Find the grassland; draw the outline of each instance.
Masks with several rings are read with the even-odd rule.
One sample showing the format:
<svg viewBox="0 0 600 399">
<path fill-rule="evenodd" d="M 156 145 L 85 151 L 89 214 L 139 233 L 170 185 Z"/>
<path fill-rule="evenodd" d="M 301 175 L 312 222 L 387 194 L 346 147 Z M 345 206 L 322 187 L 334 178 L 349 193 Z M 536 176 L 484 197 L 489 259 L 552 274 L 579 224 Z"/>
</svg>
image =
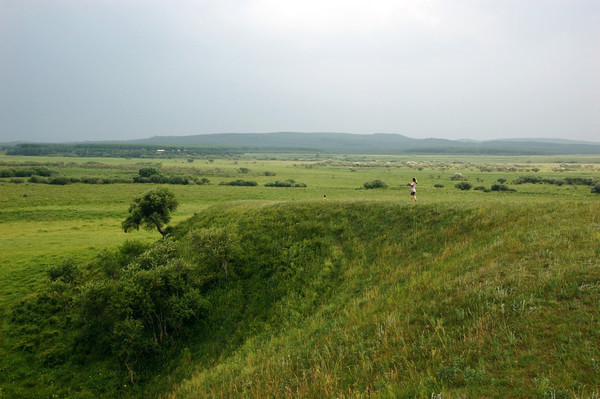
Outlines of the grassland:
<svg viewBox="0 0 600 399">
<path fill-rule="evenodd" d="M 150 367 L 140 372 L 141 383 L 129 390 L 107 388 L 104 395 L 140 397 L 163 395 L 175 397 L 432 397 L 597 397 L 600 387 L 598 326 L 600 297 L 598 259 L 600 244 L 600 195 L 591 193 L 590 186 L 567 184 L 510 184 L 520 176 L 533 175 L 549 179 L 600 178 L 600 157 L 444 157 L 338 156 L 332 158 L 274 154 L 223 159 L 169 160 L 144 160 L 0 156 L 0 169 L 45 166 L 56 175 L 80 178 L 86 176 L 128 179 L 143 167 L 156 167 L 166 174 L 208 178 L 209 184 L 169 185 L 181 204 L 172 217 L 182 243 L 189 231 L 234 225 L 248 264 L 263 264 L 263 270 L 253 270 L 241 281 L 223 281 L 207 295 L 214 305 L 213 313 L 197 331 L 198 339 L 185 338 L 162 364 L 167 374 Z M 132 239 L 150 244 L 159 238 L 156 232 L 123 233 L 119 227 L 133 198 L 149 190 L 152 185 L 130 183 L 53 185 L 0 179 L 0 311 L 6 316 L 24 298 L 34 295 L 46 282 L 46 270 L 69 257 L 85 264 L 107 248 L 113 249 Z M 0 397 L 24 396 L 97 397 L 92 377 L 104 371 L 106 386 L 127 378 L 107 372 L 109 364 L 66 365 L 54 372 L 36 364 L 35 359 L 16 350 L 7 317 L 3 317 L 0 351 L 3 360 Z M 503 178 L 514 192 L 460 191 L 453 177 L 460 172 L 473 186 L 489 187 Z M 289 179 L 306 184 L 305 188 L 264 187 L 264 183 Z M 419 179 L 417 204 L 410 203 L 406 185 L 413 176 Z M 219 184 L 237 179 L 257 181 L 258 186 L 244 188 Z M 366 190 L 362 185 L 378 178 L 389 188 Z M 64 381 L 60 388 L 47 382 L 53 379 Z M 273 264 L 265 264 L 268 253 L 273 257 Z M 77 369 L 80 376 L 64 376 Z M 260 274 L 273 267 L 267 278 Z"/>
</svg>

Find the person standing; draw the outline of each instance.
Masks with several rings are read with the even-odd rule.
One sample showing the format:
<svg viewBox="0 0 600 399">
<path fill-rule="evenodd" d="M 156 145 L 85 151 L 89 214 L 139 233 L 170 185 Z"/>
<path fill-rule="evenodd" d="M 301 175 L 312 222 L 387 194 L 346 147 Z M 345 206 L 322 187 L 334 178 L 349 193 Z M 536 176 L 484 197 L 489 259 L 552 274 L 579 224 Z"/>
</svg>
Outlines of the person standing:
<svg viewBox="0 0 600 399">
<path fill-rule="evenodd" d="M 410 192 L 411 200 L 417 201 L 416 192 L 417 179 L 415 178 L 413 178 L 409 185 L 410 185 Z"/>
</svg>

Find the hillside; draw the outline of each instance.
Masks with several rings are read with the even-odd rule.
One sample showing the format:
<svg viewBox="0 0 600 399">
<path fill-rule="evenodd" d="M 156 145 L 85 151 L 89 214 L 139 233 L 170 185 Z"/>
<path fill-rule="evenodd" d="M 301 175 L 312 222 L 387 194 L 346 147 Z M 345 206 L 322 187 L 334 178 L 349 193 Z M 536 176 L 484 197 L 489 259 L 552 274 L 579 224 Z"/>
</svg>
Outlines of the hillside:
<svg viewBox="0 0 600 399">
<path fill-rule="evenodd" d="M 426 139 L 416 139 L 397 134 L 300 133 L 290 132 L 278 133 L 230 133 L 183 136 L 158 136 L 146 139 L 98 142 L 62 143 L 15 143 L 3 146 L 8 155 L 21 155 L 32 156 L 55 155 L 91 157 L 161 158 L 170 157 L 204 157 L 217 154 L 264 153 L 308 153 L 353 154 L 436 154 L 517 155 L 564 155 L 569 154 L 600 155 L 600 143 L 563 140 L 537 139 L 496 140 L 488 141 L 451 140 L 430 138 Z"/>
<path fill-rule="evenodd" d="M 600 384 L 600 332 L 599 202 L 581 201 L 568 205 L 547 200 L 531 203 L 493 201 L 476 206 L 428 205 L 382 201 L 252 202 L 228 203 L 211 208 L 176 226 L 171 237 L 148 248 L 130 243 L 114 253 L 104 253 L 93 265 L 55 269 L 48 292 L 29 298 L 13 312 L 13 330 L 27 356 L 27 375 L 4 374 L 3 390 L 10 397 L 24 392 L 17 381 L 26 381 L 42 396 L 97 397 L 151 397 L 163 394 L 170 398 L 227 397 L 432 397 L 560 397 L 597 395 Z M 172 311 L 165 325 L 165 340 L 160 348 L 151 343 L 160 341 L 154 324 L 135 317 L 148 306 Z M 37 328 L 26 327 L 37 319 Z M 148 302 L 144 295 L 161 301 Z"/>
<path fill-rule="evenodd" d="M 600 154 L 600 143 L 587 143 L 567 140 L 527 139 L 480 141 L 467 141 L 430 138 L 426 139 L 416 139 L 397 134 L 382 134 L 312 133 L 280 132 L 276 133 L 230 133 L 183 136 L 159 136 L 130 142 L 148 145 L 178 145 L 193 146 L 197 145 L 243 149 L 249 151 L 281 151 L 342 153 L 391 154 L 504 154 Z"/>
</svg>

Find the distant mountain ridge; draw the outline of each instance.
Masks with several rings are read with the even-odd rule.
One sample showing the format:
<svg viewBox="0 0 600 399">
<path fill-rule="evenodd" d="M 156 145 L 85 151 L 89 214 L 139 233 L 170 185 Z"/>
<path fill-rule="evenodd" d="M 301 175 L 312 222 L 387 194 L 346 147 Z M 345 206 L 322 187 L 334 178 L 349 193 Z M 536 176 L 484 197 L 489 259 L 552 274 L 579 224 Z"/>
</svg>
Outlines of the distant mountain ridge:
<svg viewBox="0 0 600 399">
<path fill-rule="evenodd" d="M 204 146 L 225 147 L 248 150 L 263 151 L 270 150 L 303 152 L 307 151 L 341 153 L 401 154 L 405 153 L 452 154 L 541 154 L 596 154 L 600 155 L 600 143 L 553 139 L 509 139 L 484 141 L 440 139 L 436 138 L 416 139 L 398 134 L 386 133 L 361 134 L 335 133 L 273 132 L 275 133 L 225 133 L 182 136 L 157 136 L 146 139 L 131 140 L 126 143 L 153 145 Z"/>
<path fill-rule="evenodd" d="M 258 153 L 279 152 L 296 153 L 317 152 L 337 154 L 424 154 L 539 155 L 600 155 L 600 142 L 588 142 L 560 139 L 532 139 L 524 138 L 481 141 L 467 139 L 455 140 L 434 138 L 418 139 L 391 133 L 356 134 L 346 133 L 329 133 L 275 132 L 273 133 L 224 133 L 181 136 L 157 136 L 143 139 L 114 141 L 93 141 L 62 143 L 0 143 L 6 149 L 8 155 L 55 155 L 66 154 L 84 156 L 105 156 L 116 153 L 129 156 L 149 156 L 156 153 L 161 147 L 168 148 L 172 151 L 179 151 L 185 148 L 188 153 L 227 153 L 254 152 Z"/>
</svg>

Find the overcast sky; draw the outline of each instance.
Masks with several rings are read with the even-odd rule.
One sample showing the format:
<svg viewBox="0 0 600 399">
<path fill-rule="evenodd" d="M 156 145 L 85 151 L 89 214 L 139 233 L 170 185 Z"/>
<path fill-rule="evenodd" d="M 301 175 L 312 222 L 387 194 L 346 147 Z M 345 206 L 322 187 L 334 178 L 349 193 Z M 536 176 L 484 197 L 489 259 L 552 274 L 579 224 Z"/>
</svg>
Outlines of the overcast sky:
<svg viewBox="0 0 600 399">
<path fill-rule="evenodd" d="M 187 135 L 208 133 L 298 131 L 304 132 L 397 133 L 416 138 L 484 139 L 538 137 L 600 141 L 600 0 L 590 0 L 215 0 L 0 0 L 0 141 L 71 141 L 145 138 L 157 135 Z"/>
</svg>

